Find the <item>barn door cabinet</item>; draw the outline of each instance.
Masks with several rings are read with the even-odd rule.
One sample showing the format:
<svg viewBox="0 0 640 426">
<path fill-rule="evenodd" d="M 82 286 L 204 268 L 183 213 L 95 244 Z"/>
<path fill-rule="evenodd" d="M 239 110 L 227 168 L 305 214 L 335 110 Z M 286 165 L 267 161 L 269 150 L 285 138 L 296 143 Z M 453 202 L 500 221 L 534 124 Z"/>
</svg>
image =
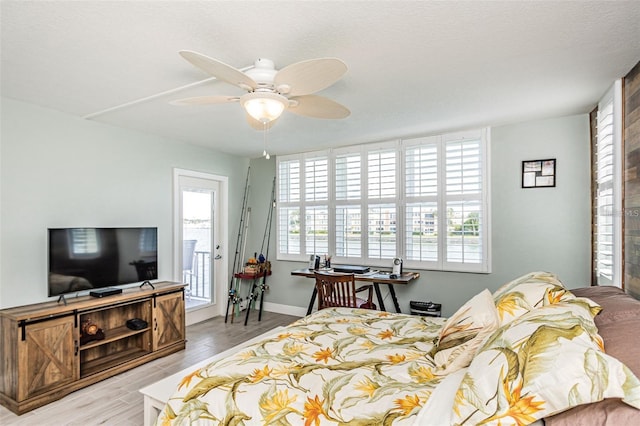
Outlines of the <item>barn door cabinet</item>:
<svg viewBox="0 0 640 426">
<path fill-rule="evenodd" d="M 0 403 L 18 415 L 58 399 L 74 391 L 142 364 L 185 348 L 185 325 L 184 284 L 167 282 L 153 284 L 155 288 L 147 287 L 126 289 L 122 294 L 100 298 L 86 296 L 70 299 L 66 305 L 54 302 L 49 302 L 0 310 L 0 365 L 4 367 L 0 372 Z M 127 327 L 126 321 L 137 317 L 147 323 L 146 327 L 134 330 Z M 100 329 L 98 334 L 82 332 L 92 326 Z"/>
<path fill-rule="evenodd" d="M 157 351 L 176 344 L 177 343 L 185 340 L 185 320 L 184 297 L 182 293 L 172 293 L 155 297 L 155 307 L 153 311 L 153 350 Z"/>
</svg>

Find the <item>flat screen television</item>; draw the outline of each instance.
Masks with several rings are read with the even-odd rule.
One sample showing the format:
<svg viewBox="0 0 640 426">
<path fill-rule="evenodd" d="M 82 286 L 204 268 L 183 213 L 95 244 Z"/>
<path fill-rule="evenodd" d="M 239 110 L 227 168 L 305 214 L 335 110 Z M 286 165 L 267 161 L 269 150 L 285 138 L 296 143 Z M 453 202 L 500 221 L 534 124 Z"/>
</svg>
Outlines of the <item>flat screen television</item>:
<svg viewBox="0 0 640 426">
<path fill-rule="evenodd" d="M 122 285 L 157 279 L 157 227 L 128 227 L 124 228 L 48 228 L 48 296 L 53 296 L 82 291 Z"/>
</svg>

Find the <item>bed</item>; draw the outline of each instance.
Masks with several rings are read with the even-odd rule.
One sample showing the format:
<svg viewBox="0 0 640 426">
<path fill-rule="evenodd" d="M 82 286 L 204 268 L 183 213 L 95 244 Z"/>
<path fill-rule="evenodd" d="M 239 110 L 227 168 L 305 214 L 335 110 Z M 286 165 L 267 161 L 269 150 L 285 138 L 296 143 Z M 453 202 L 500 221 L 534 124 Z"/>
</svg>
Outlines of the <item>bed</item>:
<svg viewBox="0 0 640 426">
<path fill-rule="evenodd" d="M 493 293 L 485 290 L 472 298 L 448 319 L 347 308 L 324 309 L 298 320 L 273 336 L 195 370 L 181 379 L 158 419 L 158 424 L 235 425 L 251 424 L 284 425 L 373 425 L 514 424 L 547 423 L 551 425 L 591 424 L 596 414 L 601 421 L 595 424 L 640 424 L 640 382 L 636 376 L 640 371 L 640 344 L 636 332 L 640 317 L 640 303 L 618 289 L 597 287 L 568 291 L 553 273 L 532 272 L 507 283 Z"/>
</svg>

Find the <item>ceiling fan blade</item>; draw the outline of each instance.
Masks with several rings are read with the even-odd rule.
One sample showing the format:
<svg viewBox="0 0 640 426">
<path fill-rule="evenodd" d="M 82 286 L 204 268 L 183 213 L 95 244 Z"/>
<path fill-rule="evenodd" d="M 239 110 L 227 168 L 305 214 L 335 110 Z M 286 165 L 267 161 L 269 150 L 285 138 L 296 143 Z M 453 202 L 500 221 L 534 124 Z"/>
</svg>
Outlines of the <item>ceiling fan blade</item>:
<svg viewBox="0 0 640 426">
<path fill-rule="evenodd" d="M 186 98 L 170 101 L 170 104 L 178 106 L 193 105 L 222 104 L 223 103 L 235 102 L 239 101 L 239 97 L 235 96 L 201 96 L 199 97 L 194 97 Z"/>
<path fill-rule="evenodd" d="M 310 94 L 317 92 L 333 84 L 344 75 L 347 70 L 346 64 L 342 61 L 336 58 L 319 58 L 300 62 L 289 65 L 278 71 L 274 79 L 276 89 L 282 93 L 291 96 L 298 96 Z"/>
<path fill-rule="evenodd" d="M 260 131 L 265 130 L 265 126 L 263 122 L 257 120 L 253 117 L 250 114 L 246 113 L 246 118 L 249 125 L 256 130 Z M 273 119 L 275 120 L 272 120 L 266 124 L 266 129 L 270 129 L 275 123 L 278 119 Z"/>
<path fill-rule="evenodd" d="M 233 67 L 222 62 L 199 53 L 186 50 L 178 52 L 181 56 L 195 66 L 212 75 L 218 79 L 240 87 L 246 90 L 257 88 L 257 84 L 253 79 L 243 72 Z"/>
<path fill-rule="evenodd" d="M 350 114 L 350 110 L 342 105 L 328 98 L 316 95 L 307 95 L 296 97 L 289 99 L 293 101 L 287 110 L 293 113 L 304 116 L 316 118 L 333 119 L 340 119 L 348 117 Z"/>
</svg>

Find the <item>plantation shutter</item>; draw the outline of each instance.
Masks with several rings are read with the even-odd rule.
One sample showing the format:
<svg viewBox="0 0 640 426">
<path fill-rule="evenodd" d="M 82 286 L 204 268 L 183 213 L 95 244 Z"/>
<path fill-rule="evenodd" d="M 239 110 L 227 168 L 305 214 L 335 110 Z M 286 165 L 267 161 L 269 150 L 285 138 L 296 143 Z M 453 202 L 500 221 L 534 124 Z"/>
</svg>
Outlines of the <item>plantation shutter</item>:
<svg viewBox="0 0 640 426">
<path fill-rule="evenodd" d="M 596 267 L 598 277 L 611 281 L 613 277 L 613 245 L 614 241 L 613 224 L 614 205 L 613 196 L 613 162 L 614 158 L 613 147 L 613 102 L 609 101 L 598 113 L 597 123 L 596 164 L 596 174 L 597 190 L 595 191 L 597 215 L 596 226 Z"/>
<path fill-rule="evenodd" d="M 397 149 L 392 147 L 370 151 L 367 156 L 367 174 L 368 186 L 367 191 L 369 203 L 367 210 L 367 218 L 368 246 L 366 251 L 368 259 L 391 259 L 397 256 L 398 251 L 397 242 L 397 234 L 396 185 L 397 167 L 396 163 Z M 380 203 L 372 203 L 372 199 L 377 201 Z"/>
<path fill-rule="evenodd" d="M 335 255 L 341 257 L 360 258 L 362 251 L 361 247 L 362 243 L 362 213 L 361 209 L 362 189 L 362 154 L 358 151 L 356 152 L 337 153 L 335 159 Z"/>
<path fill-rule="evenodd" d="M 328 201 L 328 158 L 326 157 L 310 158 L 305 160 L 305 201 Z"/>
<path fill-rule="evenodd" d="M 301 163 L 299 157 L 294 159 L 278 162 L 278 252 L 285 254 L 301 254 L 300 240 L 301 222 L 300 214 L 301 204 Z"/>
<path fill-rule="evenodd" d="M 405 178 L 406 198 L 405 221 L 405 259 L 423 262 L 438 262 L 438 229 L 437 225 L 438 209 L 438 138 L 423 138 L 413 141 L 419 145 L 406 147 L 405 156 Z"/>
<path fill-rule="evenodd" d="M 334 256 L 333 264 L 360 264 L 388 269 L 391 258 L 402 257 L 406 268 L 490 273 L 490 225 L 488 167 L 490 130 L 486 128 L 441 135 L 365 144 L 307 153 L 278 156 L 278 260 L 308 261 L 309 254 Z"/>
<path fill-rule="evenodd" d="M 482 154 L 480 138 L 466 139 L 445 141 L 445 197 L 447 220 L 445 261 L 452 263 L 462 263 L 466 264 L 481 263 L 483 259 L 482 252 L 483 252 L 482 229 L 484 221 L 482 214 L 483 209 L 482 190 Z"/>
<path fill-rule="evenodd" d="M 619 106 L 621 91 L 621 85 L 618 80 L 602 99 L 598 106 L 596 125 L 596 142 L 594 160 L 595 177 L 594 200 L 595 207 L 594 226 L 594 252 L 595 278 L 598 285 L 621 285 L 621 221 L 622 217 L 620 192 L 621 186 L 619 177 L 620 163 L 619 153 L 621 128 Z"/>
<path fill-rule="evenodd" d="M 328 242 L 329 220 L 328 214 L 329 182 L 328 157 L 324 155 L 305 158 L 304 165 L 304 169 L 305 181 L 304 185 L 305 213 L 305 254 L 327 254 L 329 251 Z"/>
<path fill-rule="evenodd" d="M 396 150 L 391 148 L 373 151 L 368 153 L 367 171 L 368 185 L 368 199 L 378 199 L 395 197 L 396 191 Z"/>
</svg>

